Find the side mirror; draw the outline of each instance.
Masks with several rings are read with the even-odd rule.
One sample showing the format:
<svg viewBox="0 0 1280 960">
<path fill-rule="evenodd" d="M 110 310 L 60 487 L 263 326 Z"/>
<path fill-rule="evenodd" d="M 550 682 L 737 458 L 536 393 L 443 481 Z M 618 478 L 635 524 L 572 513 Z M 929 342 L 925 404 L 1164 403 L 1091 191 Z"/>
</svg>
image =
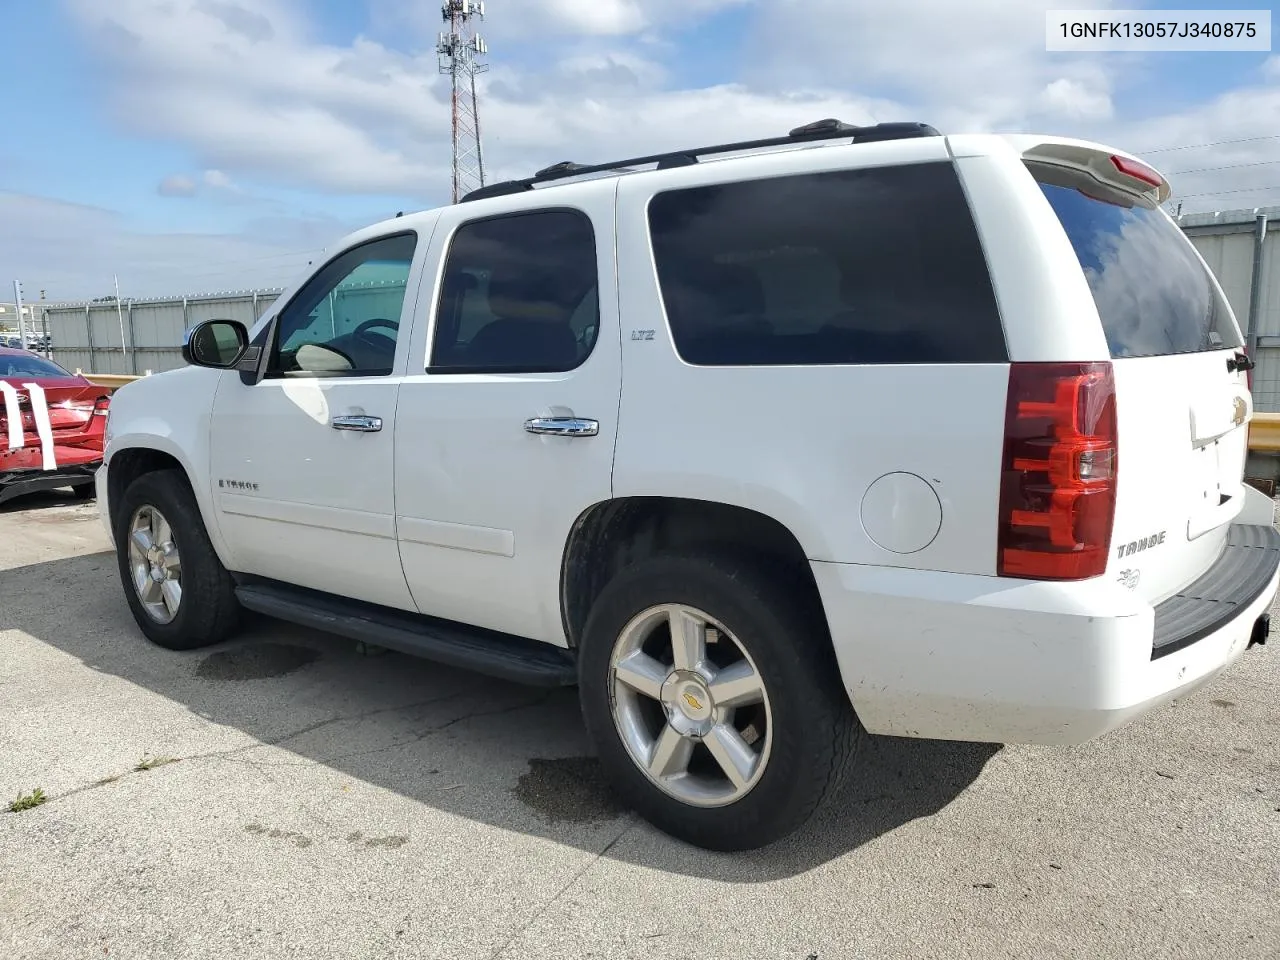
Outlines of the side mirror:
<svg viewBox="0 0 1280 960">
<path fill-rule="evenodd" d="M 182 349 L 182 357 L 188 364 L 216 369 L 234 369 L 245 353 L 249 340 L 247 330 L 242 323 L 232 320 L 213 319 L 196 324 L 187 334 Z"/>
</svg>

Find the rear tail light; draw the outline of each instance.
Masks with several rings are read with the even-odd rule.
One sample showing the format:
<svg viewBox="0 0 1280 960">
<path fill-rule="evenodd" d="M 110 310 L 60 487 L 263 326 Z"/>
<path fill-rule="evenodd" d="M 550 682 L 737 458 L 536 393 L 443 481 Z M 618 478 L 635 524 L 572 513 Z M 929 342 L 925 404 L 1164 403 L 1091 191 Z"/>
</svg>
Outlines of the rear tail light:
<svg viewBox="0 0 1280 960">
<path fill-rule="evenodd" d="M 1129 158 L 1111 155 L 1110 159 L 1118 172 L 1130 178 L 1157 188 L 1163 186 L 1165 181 L 1154 169 L 1138 161 Z"/>
<path fill-rule="evenodd" d="M 1118 458 L 1115 386 L 1110 362 L 1070 364 L 1044 363 L 1015 363 L 1010 368 L 1001 488 L 997 567 L 999 576 L 1030 579 L 1078 580 L 1105 572 L 1114 520 Z"/>
<path fill-rule="evenodd" d="M 98 398 L 93 407 L 93 415 L 98 416 L 106 417 L 109 412 L 110 398 L 105 396 Z"/>
</svg>

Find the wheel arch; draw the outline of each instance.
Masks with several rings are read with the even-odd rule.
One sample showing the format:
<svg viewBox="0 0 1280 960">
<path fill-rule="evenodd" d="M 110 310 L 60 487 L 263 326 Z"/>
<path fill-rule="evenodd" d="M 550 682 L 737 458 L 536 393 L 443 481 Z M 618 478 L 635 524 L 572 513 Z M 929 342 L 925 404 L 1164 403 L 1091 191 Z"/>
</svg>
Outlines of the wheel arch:
<svg viewBox="0 0 1280 960">
<path fill-rule="evenodd" d="M 821 598 L 805 551 L 797 535 L 778 519 L 753 509 L 717 501 L 660 496 L 634 496 L 601 501 L 579 514 L 567 537 L 561 562 L 560 595 L 563 627 L 570 647 L 576 648 L 592 605 L 611 578 L 624 566 L 655 555 L 699 549 L 732 549 L 752 554 L 784 575 L 821 614 Z"/>
<path fill-rule="evenodd" d="M 106 461 L 107 495 L 107 509 L 112 531 L 116 531 L 120 518 L 119 507 L 125 491 L 137 478 L 145 474 L 170 469 L 178 471 L 190 488 L 198 506 L 211 542 L 220 561 L 228 567 L 228 552 L 212 513 L 208 489 L 195 481 L 196 473 L 184 450 L 165 437 L 153 436 L 119 437 L 112 444 Z"/>
</svg>

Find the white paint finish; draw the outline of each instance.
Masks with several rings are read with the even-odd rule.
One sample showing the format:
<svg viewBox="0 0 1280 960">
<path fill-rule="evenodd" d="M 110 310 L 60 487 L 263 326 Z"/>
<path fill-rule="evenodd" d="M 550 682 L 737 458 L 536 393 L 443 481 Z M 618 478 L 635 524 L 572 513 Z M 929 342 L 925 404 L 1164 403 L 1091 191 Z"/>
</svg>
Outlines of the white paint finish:
<svg viewBox="0 0 1280 960">
<path fill-rule="evenodd" d="M 449 523 L 406 517 L 401 517 L 396 525 L 401 542 L 508 557 L 514 557 L 515 544 L 513 531 L 468 524 Z"/>
<path fill-rule="evenodd" d="M 0 394 L 4 399 L 4 406 L 7 425 L 7 449 L 16 450 L 25 446 L 25 435 L 22 416 L 18 399 L 17 388 L 5 380 L 0 380 Z"/>
<path fill-rule="evenodd" d="M 219 489 L 215 498 L 220 510 L 225 514 L 330 530 L 335 532 L 394 541 L 396 534 L 395 520 L 392 515 L 327 506 L 318 506 L 302 502 L 277 500 L 251 495 L 232 493 Z"/>
<path fill-rule="evenodd" d="M 1216 557 L 1230 516 L 1262 516 L 1263 504 L 1244 487 L 1229 509 L 1204 507 L 1205 478 L 1234 491 L 1244 464 L 1244 428 L 1223 429 L 1220 404 L 1240 395 L 1244 377 L 1226 375 L 1223 353 L 1116 362 L 1121 442 L 1115 545 L 1166 530 L 1164 543 L 1134 556 L 1112 555 L 1107 575 L 1077 585 L 1000 580 L 993 576 L 1008 365 L 695 368 L 678 359 L 667 330 L 649 248 L 645 209 L 653 192 L 671 187 L 945 157 L 953 149 L 992 272 L 1011 356 L 1015 361 L 1106 360 L 1107 349 L 1087 282 L 1048 202 L 1022 166 L 1020 151 L 1045 138 L 966 137 L 794 150 L 496 198 L 375 225 L 344 240 L 338 249 L 409 227 L 422 231 L 393 377 L 275 382 L 245 388 L 236 375 L 186 370 L 135 383 L 116 394 L 108 456 L 132 445 L 173 452 L 189 471 L 220 556 L 233 568 L 564 645 L 559 579 L 565 541 L 581 512 L 612 496 L 669 496 L 737 504 L 786 524 L 814 563 L 847 689 L 864 722 L 876 733 L 1067 744 L 1090 738 L 1211 677 L 1237 655 L 1275 587 L 1223 631 L 1153 664 L 1149 658 L 1154 603 L 1196 578 Z M 435 294 L 447 240 L 460 220 L 548 206 L 581 207 L 595 223 L 601 284 L 601 328 L 595 351 L 582 368 L 563 374 L 428 376 L 425 369 Z M 531 417 L 567 412 L 600 420 L 599 436 L 573 439 L 529 435 L 522 424 Z M 327 426 L 333 414 L 362 412 L 384 418 L 381 434 L 340 433 Z M 211 496 L 209 477 L 257 482 L 254 490 Z M 1121 587 L 1120 572 L 1138 566 L 1139 590 Z M 655 330 L 653 340 L 630 339 L 632 329 Z M 214 437 L 206 432 L 217 385 Z"/>
<path fill-rule="evenodd" d="M 397 401 L 415 315 L 417 282 L 430 240 L 429 230 L 419 233 L 402 310 L 397 319 L 401 327 L 391 376 L 268 379 L 246 386 L 233 371 L 225 374 L 214 404 L 211 428 L 211 468 L 215 485 L 220 480 L 259 485 L 229 501 L 218 498 L 219 520 L 230 549 L 235 569 L 401 609 L 415 609 L 404 578 L 394 534 L 394 429 Z M 332 250 L 316 269 L 360 243 L 414 228 L 402 218 L 356 233 Z M 362 414 L 383 419 L 382 431 L 366 433 L 333 429 L 333 417 Z M 306 279 L 276 302 L 282 311 Z M 246 500 L 260 500 L 257 515 L 245 515 Z M 262 522 L 264 511 L 280 522 Z"/>
<path fill-rule="evenodd" d="M 646 207 L 659 178 L 624 178 L 619 186 L 618 249 L 620 301 L 627 306 L 622 343 L 624 368 L 622 406 L 614 479 L 614 495 L 680 497 L 728 503 L 760 512 L 788 526 L 811 559 L 994 574 L 996 559 L 997 492 L 1003 444 L 1003 413 L 1007 391 L 1007 364 L 957 365 L 693 367 L 676 354 L 661 303 L 647 234 Z M 928 548 L 911 555 L 894 554 L 868 539 L 861 517 L 862 496 L 876 479 L 895 470 L 917 474 L 931 482 L 945 516 L 964 517 L 965 522 L 944 526 Z M 741 177 L 730 164 L 707 164 L 705 170 L 689 167 L 663 172 L 664 180 L 678 172 L 682 185 Z M 804 157 L 803 169 L 826 167 L 838 156 L 846 166 L 863 157 L 859 150 L 814 151 Z M 629 329 L 655 329 L 653 341 L 631 341 Z M 919 141 L 908 152 L 902 143 L 888 146 L 919 156 Z"/>
<path fill-rule="evenodd" d="M 611 478 L 621 379 L 615 263 L 612 246 L 615 181 L 601 180 L 538 195 L 524 194 L 503 205 L 503 210 L 569 206 L 590 215 L 595 229 L 599 278 L 600 326 L 594 351 L 577 370 L 551 374 L 414 374 L 404 379 L 395 426 L 397 448 L 395 475 L 403 568 L 419 610 L 425 613 L 566 646 L 560 603 L 560 568 L 570 530 L 581 513 L 611 496 Z M 411 343 L 411 367 L 423 371 L 428 355 L 428 331 L 445 250 L 458 224 L 494 212 L 487 201 L 451 207 L 441 215 L 420 297 L 421 308 Z M 531 435 L 523 429 L 528 418 L 553 415 L 574 415 L 599 420 L 598 436 L 573 438 Z"/>
<path fill-rule="evenodd" d="M 1276 504 L 1272 499 L 1250 485 L 1244 483 L 1242 487 L 1243 499 L 1243 506 L 1235 521 L 1242 524 L 1257 525 L 1264 525 L 1275 522 Z"/>
<path fill-rule="evenodd" d="M 55 470 L 57 466 L 51 425 L 45 391 L 38 384 L 29 382 L 22 385 L 27 391 L 32 413 L 33 422 L 41 444 L 42 460 L 42 470 L 47 471 Z"/>
<path fill-rule="evenodd" d="M 1196 579 L 1219 555 L 1229 525 L 1243 507 L 1242 482 L 1249 426 L 1230 423 L 1234 399 L 1246 393 L 1243 374 L 1228 374 L 1225 361 L 1231 350 L 1179 356 L 1123 359 L 1112 363 L 1116 382 L 1119 443 L 1117 497 L 1111 551 L 1105 576 L 1115 581 L 1123 571 L 1137 570 L 1141 578 L 1136 593 L 1156 604 Z M 1165 532 L 1165 539 L 1156 546 L 1120 557 L 1121 546 Z M 1212 428 L 1206 427 L 1202 443 L 1195 442 L 1193 422 L 1198 409 L 1200 423 L 1209 423 L 1209 411 L 1217 411 Z M 1220 507 L 1220 495 L 1232 498 Z"/>
<path fill-rule="evenodd" d="M 878 478 L 866 491 L 861 504 L 861 519 L 864 530 L 875 545 L 896 554 L 910 554 L 925 549 L 938 536 L 943 520 L 942 507 L 937 495 L 927 481 L 915 474 L 895 472 Z"/>
<path fill-rule="evenodd" d="M 404 609 L 414 608 L 402 575 L 393 529 L 393 432 L 398 385 L 395 377 L 270 380 L 246 387 L 233 372 L 218 392 L 211 425 L 211 467 L 221 525 L 237 570 Z M 377 434 L 333 430 L 331 417 L 350 414 L 379 416 L 387 426 Z M 216 486 L 219 480 L 259 484 L 255 492 L 224 499 Z M 322 554 L 300 561 L 301 543 Z M 246 515 L 246 501 L 261 498 L 256 515 Z M 263 523 L 265 516 L 285 523 Z"/>
<path fill-rule="evenodd" d="M 977 211 L 976 222 L 1000 308 L 1010 357 L 1013 361 L 1108 360 L 1109 352 L 1089 286 L 1069 241 L 1049 203 L 1015 151 L 1003 149 L 1001 139 L 984 140 L 994 152 L 958 160 L 956 167 L 972 208 Z"/>
<path fill-rule="evenodd" d="M 109 471 L 111 459 L 121 451 L 129 449 L 153 450 L 173 457 L 186 474 L 191 485 L 215 551 L 224 564 L 234 569 L 232 555 L 223 536 L 211 495 L 209 455 L 210 451 L 209 432 L 210 413 L 222 373 L 197 367 L 186 367 L 131 382 L 113 393 L 104 452 L 104 468 Z M 105 523 L 109 523 L 107 498 L 99 496 L 98 503 Z"/>
<path fill-rule="evenodd" d="M 861 720 L 871 732 L 886 735 L 1011 743 L 1076 744 L 1105 733 L 1210 680 L 1244 652 L 1255 619 L 1270 606 L 1280 585 L 1279 571 L 1261 597 L 1216 632 L 1189 647 L 1154 661 L 1150 659 L 1154 617 L 1150 606 L 1109 582 L 1096 580 L 1075 584 L 1029 584 L 986 578 L 814 562 L 813 568 L 828 618 L 844 683 Z"/>
</svg>

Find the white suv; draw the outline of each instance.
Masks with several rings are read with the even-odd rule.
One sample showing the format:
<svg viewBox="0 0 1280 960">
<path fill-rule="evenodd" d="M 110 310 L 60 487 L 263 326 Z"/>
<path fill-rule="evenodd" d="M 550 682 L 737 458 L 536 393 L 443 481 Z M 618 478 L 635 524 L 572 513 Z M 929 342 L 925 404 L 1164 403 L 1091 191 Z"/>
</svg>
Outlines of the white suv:
<svg viewBox="0 0 1280 960">
<path fill-rule="evenodd" d="M 144 634 L 161 646 L 184 650 L 228 639 L 243 608 L 516 681 L 579 687 L 586 725 L 618 793 L 665 831 L 710 849 L 756 848 L 798 828 L 851 768 L 863 733 L 1002 742 L 1081 743 L 1205 682 L 1266 636 L 1280 557 L 1271 501 L 1242 482 L 1251 405 L 1241 334 L 1216 279 L 1159 205 L 1170 193 L 1163 177 L 1131 155 L 1102 145 L 1048 136 L 944 136 L 922 123 L 855 127 L 824 120 L 775 139 L 709 147 L 589 167 L 561 163 L 527 180 L 487 186 L 457 205 L 396 218 L 351 235 L 251 328 L 221 319 L 196 325 L 184 349 L 191 367 L 138 380 L 115 395 L 98 489 L 129 603 Z"/>
</svg>

